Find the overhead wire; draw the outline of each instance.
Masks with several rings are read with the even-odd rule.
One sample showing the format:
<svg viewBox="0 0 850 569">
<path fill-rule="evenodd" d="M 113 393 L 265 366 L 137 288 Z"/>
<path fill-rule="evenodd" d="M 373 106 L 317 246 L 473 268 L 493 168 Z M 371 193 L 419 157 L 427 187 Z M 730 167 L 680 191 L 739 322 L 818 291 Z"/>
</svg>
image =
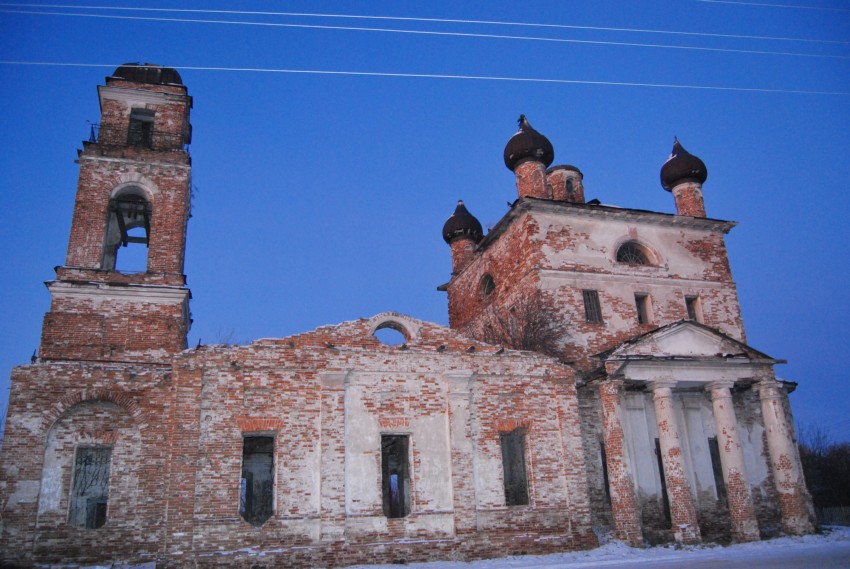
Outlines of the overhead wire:
<svg viewBox="0 0 850 569">
<path fill-rule="evenodd" d="M 499 76 L 438 74 L 333 70 L 315 70 L 274 68 L 205 66 L 190 66 L 168 65 L 178 70 L 269 73 L 380 77 L 444 79 L 564 84 L 573 84 L 607 86 L 683 89 L 716 91 L 815 95 L 850 96 L 850 92 L 834 91 L 799 90 L 700 85 L 661 83 L 628 82 L 569 79 L 512 77 Z M 57 62 L 9 61 L 0 61 L 0 65 L 114 68 L 122 64 L 109 64 Z"/>
<path fill-rule="evenodd" d="M 850 56 L 840 55 L 741 49 L 631 42 L 619 42 L 603 40 L 588 40 L 569 38 L 557 38 L 463 32 L 455 32 L 428 30 L 415 30 L 388 28 L 288 23 L 276 22 L 256 22 L 240 20 L 228 20 L 185 18 L 172 18 L 141 16 L 131 16 L 108 14 L 96 14 L 26 10 L 0 10 L 0 13 L 18 13 L 22 14 L 128 20 L 185 23 L 204 23 L 230 25 L 242 25 L 268 27 L 379 32 L 420 35 L 518 40 L 563 43 L 668 49 L 763 55 L 838 59 L 849 60 Z"/>
<path fill-rule="evenodd" d="M 322 18 L 398 21 L 432 23 L 450 23 L 559 29 L 674 35 L 716 38 L 800 42 L 831 44 L 850 44 L 850 41 L 830 40 L 819 38 L 806 38 L 715 33 L 704 32 L 597 26 L 489 20 L 411 17 L 353 14 L 337 14 L 273 11 L 231 10 L 218 10 L 194 8 L 164 8 L 113 6 L 101 6 L 57 4 L 7 3 L 0 3 L 0 6 L 26 8 L 39 8 L 124 11 L 179 13 L 222 14 Z"/>
<path fill-rule="evenodd" d="M 727 4 L 748 6 L 761 7 L 795 9 L 819 10 L 824 11 L 833 11 L 850 12 L 850 9 L 829 7 L 815 6 L 766 3 L 744 1 L 732 0 L 696 0 L 697 2 L 710 3 Z"/>
</svg>

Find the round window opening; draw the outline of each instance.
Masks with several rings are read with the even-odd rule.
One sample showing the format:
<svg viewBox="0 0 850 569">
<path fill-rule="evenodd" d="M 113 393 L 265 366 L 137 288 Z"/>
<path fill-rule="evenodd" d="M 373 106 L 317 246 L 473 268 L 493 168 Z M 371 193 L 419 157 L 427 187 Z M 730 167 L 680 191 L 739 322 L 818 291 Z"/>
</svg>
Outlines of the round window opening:
<svg viewBox="0 0 850 569">
<path fill-rule="evenodd" d="M 493 293 L 495 289 L 496 285 L 493 277 L 489 274 L 485 274 L 482 278 L 480 285 L 480 291 L 482 296 L 487 296 Z"/>
<path fill-rule="evenodd" d="M 636 265 L 647 265 L 651 264 L 649 255 L 647 253 L 645 248 L 636 242 L 630 241 L 625 243 L 618 249 L 616 257 L 617 262 Z"/>
<path fill-rule="evenodd" d="M 407 342 L 407 338 L 400 324 L 393 322 L 386 322 L 377 328 L 373 334 L 382 344 L 390 346 L 396 346 L 404 344 Z"/>
</svg>

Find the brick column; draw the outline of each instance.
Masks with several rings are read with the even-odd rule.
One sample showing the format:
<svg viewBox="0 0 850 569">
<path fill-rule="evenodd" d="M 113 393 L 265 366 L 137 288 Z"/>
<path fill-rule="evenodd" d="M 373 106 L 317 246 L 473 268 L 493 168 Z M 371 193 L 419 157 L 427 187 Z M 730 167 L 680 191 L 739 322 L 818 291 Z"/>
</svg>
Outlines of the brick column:
<svg viewBox="0 0 850 569">
<path fill-rule="evenodd" d="M 655 381 L 650 384 L 653 394 L 653 398 L 659 435 L 659 441 L 662 454 L 662 461 L 669 500 L 673 534 L 677 542 L 696 543 L 701 541 L 701 535 L 698 523 L 694 501 L 686 474 L 681 441 L 673 399 L 672 391 L 675 381 Z"/>
<path fill-rule="evenodd" d="M 721 466 L 727 493 L 733 540 L 742 542 L 759 540 L 759 529 L 745 467 L 744 456 L 740 441 L 731 391 L 733 381 L 715 381 L 707 385 L 706 389 L 711 394 Z"/>
<path fill-rule="evenodd" d="M 643 546 L 642 527 L 641 520 L 635 494 L 634 483 L 626 452 L 626 443 L 622 420 L 621 394 L 623 386 L 623 380 L 609 380 L 601 383 L 599 389 L 602 412 L 604 441 L 609 481 L 609 486 L 616 538 L 634 547 Z"/>
<path fill-rule="evenodd" d="M 322 390 L 321 439 L 320 525 L 321 541 L 326 542 L 340 541 L 344 539 L 345 516 L 345 390 L 348 371 L 328 371 L 319 375 Z"/>
<path fill-rule="evenodd" d="M 786 417 L 784 401 L 785 395 L 780 384 L 771 377 L 756 384 L 761 403 L 763 419 L 772 471 L 781 509 L 783 530 L 788 533 L 798 535 L 812 533 L 814 529 L 809 516 L 809 500 L 800 466 L 797 446 L 791 436 L 791 430 Z"/>
<path fill-rule="evenodd" d="M 450 433 L 451 443 L 451 474 L 455 531 L 456 535 L 473 533 L 477 530 L 475 482 L 473 461 L 474 449 L 471 430 L 470 413 L 471 384 L 474 380 L 472 374 L 468 373 L 455 372 L 446 374 L 449 390 Z"/>
</svg>

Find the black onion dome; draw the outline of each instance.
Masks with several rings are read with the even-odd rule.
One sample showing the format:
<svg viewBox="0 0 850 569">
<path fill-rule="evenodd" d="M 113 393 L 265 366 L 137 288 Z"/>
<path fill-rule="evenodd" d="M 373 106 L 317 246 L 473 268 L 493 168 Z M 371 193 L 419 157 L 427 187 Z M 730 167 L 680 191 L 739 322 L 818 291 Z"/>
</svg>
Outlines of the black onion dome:
<svg viewBox="0 0 850 569">
<path fill-rule="evenodd" d="M 528 122 L 524 114 L 519 117 L 519 131 L 513 135 L 506 145 L 504 152 L 504 163 L 512 171 L 522 163 L 531 160 L 542 162 L 546 168 L 554 162 L 554 150 L 552 145 L 546 137 L 534 129 Z"/>
<path fill-rule="evenodd" d="M 166 84 L 183 85 L 182 80 L 179 74 L 175 69 L 154 64 L 148 63 L 126 63 L 115 70 L 112 77 L 140 83 L 151 84 Z"/>
<path fill-rule="evenodd" d="M 682 182 L 696 182 L 702 184 L 707 178 L 707 168 L 701 159 L 689 153 L 682 147 L 677 138 L 674 138 L 674 142 L 673 149 L 670 156 L 662 167 L 660 173 L 661 183 L 664 189 L 671 191 L 673 187 Z"/>
<path fill-rule="evenodd" d="M 483 238 L 483 232 L 481 223 L 466 209 L 462 200 L 459 200 L 455 211 L 448 219 L 445 223 L 442 232 L 444 240 L 449 244 L 458 239 L 464 237 L 471 239 L 477 243 Z"/>
</svg>

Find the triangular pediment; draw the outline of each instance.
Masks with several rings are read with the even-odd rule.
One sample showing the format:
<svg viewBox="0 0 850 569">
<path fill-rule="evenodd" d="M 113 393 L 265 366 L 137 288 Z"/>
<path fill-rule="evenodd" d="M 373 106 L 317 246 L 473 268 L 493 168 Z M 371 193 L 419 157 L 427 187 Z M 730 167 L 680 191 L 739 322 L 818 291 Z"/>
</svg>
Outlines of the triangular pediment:
<svg viewBox="0 0 850 569">
<path fill-rule="evenodd" d="M 774 360 L 769 356 L 717 330 L 692 321 L 679 321 L 633 338 L 600 355 L 606 361 L 645 359 L 718 359 L 745 358 L 751 360 Z"/>
</svg>

